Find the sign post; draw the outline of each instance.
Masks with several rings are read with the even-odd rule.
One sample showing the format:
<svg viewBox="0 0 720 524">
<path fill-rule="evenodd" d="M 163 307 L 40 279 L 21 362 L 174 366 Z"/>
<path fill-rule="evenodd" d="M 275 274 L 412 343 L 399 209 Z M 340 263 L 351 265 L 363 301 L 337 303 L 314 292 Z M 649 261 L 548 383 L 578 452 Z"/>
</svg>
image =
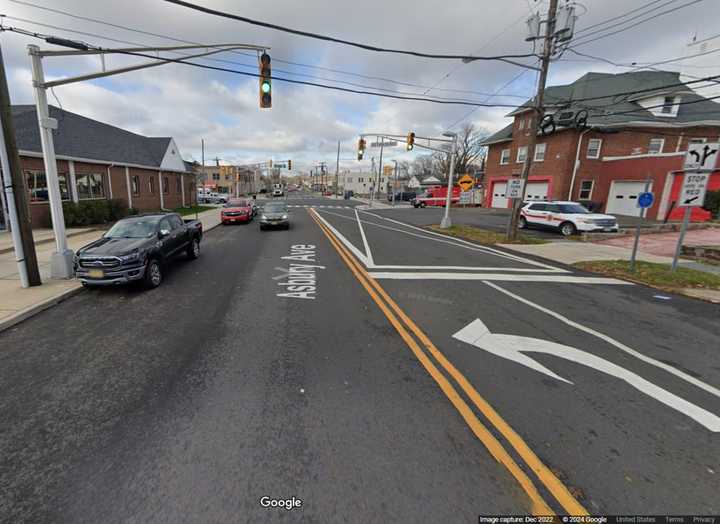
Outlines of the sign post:
<svg viewBox="0 0 720 524">
<path fill-rule="evenodd" d="M 651 180 L 648 178 L 645 183 L 644 191 L 638 197 L 637 204 L 639 208 L 641 208 L 640 220 L 637 224 L 635 238 L 630 263 L 630 272 L 635 272 L 636 258 L 638 248 L 641 229 L 641 226 L 644 222 L 647 208 L 651 207 L 654 201 L 654 195 L 649 191 Z"/>
<path fill-rule="evenodd" d="M 507 228 L 507 237 L 510 238 L 513 225 L 514 210 L 516 209 L 515 202 L 516 199 L 522 199 L 524 195 L 524 191 L 525 179 L 521 178 L 512 178 L 507 181 L 506 192 L 507 199 L 512 200 L 512 207 L 513 211 L 510 217 Z"/>
<path fill-rule="evenodd" d="M 720 144 L 716 143 L 696 143 L 689 146 L 684 163 L 685 174 L 679 200 L 676 206 L 686 208 L 672 264 L 671 271 L 676 271 L 684 237 L 688 227 L 693 207 L 703 207 L 709 178 L 718 161 L 718 152 Z"/>
</svg>

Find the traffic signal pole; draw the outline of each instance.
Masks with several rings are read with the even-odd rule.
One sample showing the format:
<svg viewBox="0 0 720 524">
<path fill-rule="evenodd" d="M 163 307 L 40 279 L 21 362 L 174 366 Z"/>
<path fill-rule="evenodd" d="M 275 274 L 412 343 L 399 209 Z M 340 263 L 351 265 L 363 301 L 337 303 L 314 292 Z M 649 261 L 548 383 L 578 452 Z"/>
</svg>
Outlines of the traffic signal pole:
<svg viewBox="0 0 720 524">
<path fill-rule="evenodd" d="M 531 120 L 530 133 L 527 149 L 527 155 L 523 167 L 521 178 L 523 182 L 523 192 L 527 187 L 527 182 L 535 152 L 539 122 L 543 115 L 544 95 L 551 55 L 553 48 L 558 0 L 550 0 L 544 38 L 543 51 L 536 95 L 533 107 L 534 116 Z M 517 239 L 519 214 L 523 198 L 513 199 L 512 212 L 507 232 L 507 239 L 511 241 Z"/>
</svg>

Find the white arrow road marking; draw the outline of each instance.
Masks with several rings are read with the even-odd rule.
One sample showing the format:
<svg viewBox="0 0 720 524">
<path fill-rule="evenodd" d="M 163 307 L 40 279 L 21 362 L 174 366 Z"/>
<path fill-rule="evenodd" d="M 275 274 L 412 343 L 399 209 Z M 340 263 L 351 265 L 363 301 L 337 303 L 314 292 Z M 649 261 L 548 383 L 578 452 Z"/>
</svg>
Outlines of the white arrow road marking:
<svg viewBox="0 0 720 524">
<path fill-rule="evenodd" d="M 369 266 L 375 266 L 374 262 L 370 248 L 360 219 L 358 213 L 357 209 L 354 210 L 358 225 L 361 235 L 365 250 Z"/>
<path fill-rule="evenodd" d="M 496 355 L 518 363 L 559 380 L 571 384 L 573 383 L 557 375 L 541 364 L 522 352 L 544 353 L 587 366 L 622 380 L 631 386 L 694 420 L 713 432 L 720 432 L 720 417 L 665 390 L 648 381 L 635 373 L 595 355 L 572 347 L 546 340 L 521 336 L 491 333 L 480 319 L 476 319 L 452 336 L 457 339 Z"/>
</svg>

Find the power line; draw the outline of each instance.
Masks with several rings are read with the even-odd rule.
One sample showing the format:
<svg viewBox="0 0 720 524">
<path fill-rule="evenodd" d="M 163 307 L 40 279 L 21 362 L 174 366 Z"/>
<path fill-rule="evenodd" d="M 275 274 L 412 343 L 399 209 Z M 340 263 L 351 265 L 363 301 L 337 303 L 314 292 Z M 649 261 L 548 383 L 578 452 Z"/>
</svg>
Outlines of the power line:
<svg viewBox="0 0 720 524">
<path fill-rule="evenodd" d="M 199 42 L 180 38 L 166 34 L 158 33 L 119 24 L 96 18 L 92 18 L 61 10 L 44 6 L 21 0 L 8 0 L 14 3 L 58 14 L 79 20 L 90 22 L 144 35 L 192 45 L 204 45 Z M 350 71 L 286 60 L 274 56 L 272 61 L 304 68 L 315 69 L 371 80 L 376 80 L 419 89 L 429 89 L 428 86 L 378 76 L 366 75 Z M 104 36 L 42 23 L 10 16 L 5 17 L 42 26 L 76 33 L 122 43 L 128 43 L 127 41 L 119 40 Z M 438 91 L 453 92 L 487 97 L 487 93 L 470 90 L 443 88 L 431 88 Z M 254 54 L 244 52 L 232 49 L 229 53 L 255 58 Z M 228 63 L 236 63 L 216 58 L 212 59 L 208 58 L 203 60 L 222 61 Z M 309 75 L 287 72 L 291 74 L 312 78 L 316 78 Z M 501 95 L 511 97 L 522 98 L 522 95 Z M 338 80 L 328 80 L 341 83 L 343 82 Z"/>
<path fill-rule="evenodd" d="M 411 96 L 404 96 L 352 89 L 274 76 L 271 78 L 276 81 L 321 88 L 351 93 L 403 100 L 428 102 L 449 105 L 462 105 L 478 107 L 516 107 L 515 105 L 503 104 L 487 104 L 478 102 L 448 99 L 436 99 Z M 92 49 L 101 50 L 109 54 L 118 54 L 136 56 L 164 62 L 182 64 L 205 69 L 236 74 L 256 78 L 260 78 L 259 74 L 189 61 L 181 58 L 177 59 L 135 52 L 106 49 L 96 46 L 88 45 Z M 19 28 L 4 26 L 0 31 L 7 31 L 46 40 L 52 36 L 29 31 Z"/>
<path fill-rule="evenodd" d="M 677 7 L 655 14 L 652 16 L 639 21 L 624 28 L 611 32 L 603 34 L 595 38 L 583 41 L 583 38 L 590 36 L 590 34 L 580 37 L 580 42 L 576 42 L 571 48 L 577 47 L 623 32 L 649 21 L 684 8 L 698 3 L 705 0 L 692 0 L 692 1 Z"/>
<path fill-rule="evenodd" d="M 576 36 L 596 27 L 598 27 L 619 19 L 624 18 L 629 15 L 635 13 L 644 9 L 650 6 L 659 3 L 665 0 L 654 0 L 637 8 L 631 10 L 624 13 L 589 26 L 582 28 L 575 32 Z M 638 16 L 643 16 L 648 13 L 655 9 L 660 8 L 658 7 L 652 9 L 647 12 Z M 626 20 L 616 25 L 620 25 L 628 20 Z M 670 4 L 671 3 L 676 0 L 671 0 Z"/>
<path fill-rule="evenodd" d="M 400 54 L 425 58 L 463 60 L 504 61 L 527 67 L 527 65 L 507 60 L 513 58 L 535 58 L 535 54 L 509 54 L 493 56 L 482 56 L 460 55 L 441 54 L 386 48 L 360 43 L 320 34 L 291 28 L 253 19 L 230 13 L 213 9 L 182 0 L 164 0 L 165 2 L 181 6 L 207 14 L 284 32 L 297 35 L 350 46 L 370 51 L 388 53 Z"/>
<path fill-rule="evenodd" d="M 71 29 L 12 16 L 4 16 L 4 18 L 23 22 L 48 28 L 55 29 L 97 38 L 119 43 L 141 47 L 150 47 L 147 43 L 143 43 L 117 39 L 92 33 Z M 394 93 L 402 95 L 414 96 L 418 93 L 413 93 L 379 87 L 365 85 L 336 79 L 321 77 L 274 68 L 276 72 L 323 81 L 347 85 L 364 89 L 373 89 L 379 91 Z M 248 64 L 240 62 L 218 58 L 204 57 L 199 60 L 224 63 L 251 69 L 252 70 L 257 70 L 257 64 Z M 433 99 L 444 100 L 468 100 L 460 97 L 450 98 L 431 95 Z M 169 51 L 172 53 L 181 56 L 191 56 L 190 54 L 177 51 Z M 502 95 L 503 97 L 514 98 L 526 98 L 522 95 Z M 490 96 L 486 93 L 482 93 L 472 92 L 484 96 Z"/>
</svg>

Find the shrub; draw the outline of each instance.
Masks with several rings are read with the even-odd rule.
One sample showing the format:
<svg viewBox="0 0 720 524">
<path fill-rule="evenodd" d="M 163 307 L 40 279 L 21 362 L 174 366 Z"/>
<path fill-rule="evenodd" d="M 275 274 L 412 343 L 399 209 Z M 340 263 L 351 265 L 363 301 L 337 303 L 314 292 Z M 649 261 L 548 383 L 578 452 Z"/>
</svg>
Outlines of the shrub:
<svg viewBox="0 0 720 524">
<path fill-rule="evenodd" d="M 712 213 L 715 218 L 720 218 L 720 189 L 715 191 L 709 191 L 707 192 L 703 208 Z"/>
<path fill-rule="evenodd" d="M 116 199 L 110 200 L 88 200 L 77 203 L 71 202 L 63 202 L 63 209 L 66 227 L 79 227 L 97 224 L 101 224 L 120 219 L 130 214 L 130 211 L 122 200 Z M 133 210 L 133 214 L 137 214 L 137 210 Z"/>
</svg>

